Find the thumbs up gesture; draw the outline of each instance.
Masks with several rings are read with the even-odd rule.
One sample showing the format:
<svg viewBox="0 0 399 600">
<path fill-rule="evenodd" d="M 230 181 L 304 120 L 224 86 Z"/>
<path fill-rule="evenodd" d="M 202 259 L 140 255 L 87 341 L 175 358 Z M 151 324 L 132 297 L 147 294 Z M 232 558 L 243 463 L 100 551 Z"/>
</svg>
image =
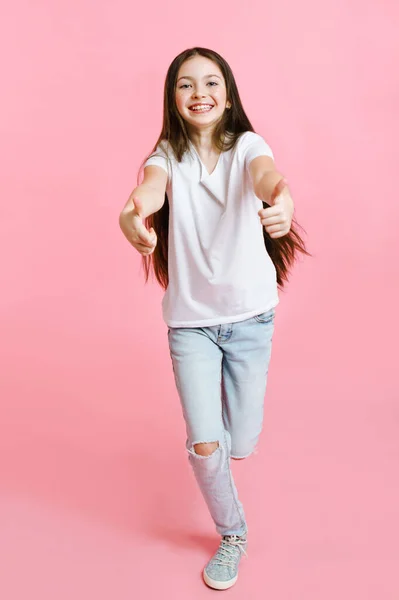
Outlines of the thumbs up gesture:
<svg viewBox="0 0 399 600">
<path fill-rule="evenodd" d="M 261 209 L 258 213 L 261 223 L 265 228 L 270 237 L 274 239 L 282 237 L 290 231 L 294 208 L 293 200 L 288 189 L 286 180 L 283 178 L 276 184 L 271 197 L 271 207 Z"/>
</svg>

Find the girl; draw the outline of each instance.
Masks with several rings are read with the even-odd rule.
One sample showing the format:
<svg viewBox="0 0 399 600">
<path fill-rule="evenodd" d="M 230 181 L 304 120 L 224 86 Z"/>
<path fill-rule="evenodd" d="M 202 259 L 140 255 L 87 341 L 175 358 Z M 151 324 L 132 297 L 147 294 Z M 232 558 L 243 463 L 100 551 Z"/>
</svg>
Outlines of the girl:
<svg viewBox="0 0 399 600">
<path fill-rule="evenodd" d="M 247 547 L 247 523 L 230 468 L 230 458 L 242 459 L 254 452 L 262 427 L 264 399 L 278 294 L 298 253 L 307 251 L 293 224 L 293 201 L 283 177 L 275 168 L 272 151 L 262 137 L 255 133 L 244 111 L 232 71 L 224 59 L 214 51 L 197 47 L 180 53 L 170 65 L 165 81 L 163 128 L 151 156 L 145 161 L 143 182 L 135 188 L 120 215 L 120 226 L 127 239 L 143 257 L 147 282 L 151 268 L 165 292 L 162 304 L 175 380 L 187 429 L 186 446 L 190 463 L 221 539 L 218 549 L 203 570 L 204 583 L 215 589 L 227 589 L 236 582 L 241 555 Z"/>
</svg>

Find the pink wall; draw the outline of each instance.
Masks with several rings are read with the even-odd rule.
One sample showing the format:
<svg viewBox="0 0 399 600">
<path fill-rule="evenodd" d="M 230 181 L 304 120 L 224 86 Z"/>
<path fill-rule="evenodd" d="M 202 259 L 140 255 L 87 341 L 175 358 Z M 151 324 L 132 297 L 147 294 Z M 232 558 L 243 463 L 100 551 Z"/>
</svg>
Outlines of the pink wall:
<svg viewBox="0 0 399 600">
<path fill-rule="evenodd" d="M 288 177 L 313 258 L 299 264 L 279 306 L 262 451 L 257 457 L 234 466 L 253 532 L 252 555 L 232 596 L 275 599 L 398 598 L 393 572 L 399 556 L 398 428 L 398 205 L 396 189 L 399 129 L 398 108 L 399 8 L 395 2 L 336 1 L 208 3 L 63 2 L 16 2 L 6 7 L 2 19 L 1 173 L 0 416 L 0 550 L 2 598 L 66 598 L 157 598 L 160 584 L 173 599 L 206 597 L 198 575 L 217 539 L 189 471 L 183 449 L 184 430 L 174 386 L 160 306 L 161 292 L 154 284 L 145 287 L 139 272 L 140 259 L 118 231 L 118 214 L 134 185 L 140 161 L 151 149 L 160 131 L 163 81 L 170 61 L 183 49 L 197 44 L 220 51 L 232 66 L 249 117 L 274 150 L 278 167 Z M 160 579 L 152 577 L 154 564 L 160 565 Z M 260 591 L 259 568 L 267 571 Z"/>
</svg>

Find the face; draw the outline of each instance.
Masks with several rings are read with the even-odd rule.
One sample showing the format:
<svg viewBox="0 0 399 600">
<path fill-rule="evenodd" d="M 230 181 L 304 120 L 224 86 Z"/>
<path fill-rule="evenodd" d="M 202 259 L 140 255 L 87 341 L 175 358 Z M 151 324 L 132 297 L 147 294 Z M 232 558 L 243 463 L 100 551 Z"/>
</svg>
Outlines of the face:
<svg viewBox="0 0 399 600">
<path fill-rule="evenodd" d="M 206 129 L 211 128 L 219 121 L 225 110 L 229 108 L 230 104 L 227 100 L 225 82 L 221 71 L 217 64 L 207 58 L 197 55 L 183 63 L 178 72 L 176 88 L 176 104 L 179 113 L 189 126 L 198 129 Z"/>
</svg>

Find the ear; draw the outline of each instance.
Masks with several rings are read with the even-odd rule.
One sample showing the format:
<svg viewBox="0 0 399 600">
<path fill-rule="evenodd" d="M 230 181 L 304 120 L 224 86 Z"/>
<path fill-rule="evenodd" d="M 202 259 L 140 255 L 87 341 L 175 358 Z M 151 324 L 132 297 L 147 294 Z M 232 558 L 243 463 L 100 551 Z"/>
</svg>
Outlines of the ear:
<svg viewBox="0 0 399 600">
<path fill-rule="evenodd" d="M 227 100 L 226 107 L 228 109 L 232 108 L 231 107 L 231 103 L 228 101 Z"/>
</svg>

